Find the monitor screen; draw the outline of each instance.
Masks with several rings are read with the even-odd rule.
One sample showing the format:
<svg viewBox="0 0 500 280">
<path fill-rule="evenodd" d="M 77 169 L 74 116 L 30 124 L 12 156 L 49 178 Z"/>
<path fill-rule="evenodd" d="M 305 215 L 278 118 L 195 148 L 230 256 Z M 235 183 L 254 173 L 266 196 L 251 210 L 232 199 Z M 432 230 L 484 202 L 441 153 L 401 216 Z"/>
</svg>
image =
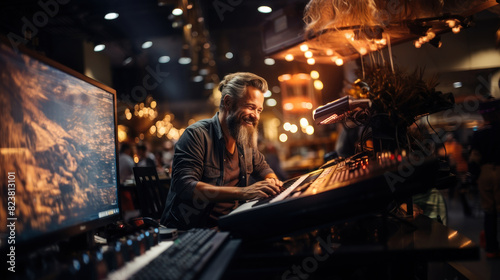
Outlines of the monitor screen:
<svg viewBox="0 0 500 280">
<path fill-rule="evenodd" d="M 41 243 L 83 233 L 119 217 L 116 136 L 115 91 L 87 77 L 31 52 L 14 52 L 7 44 L 0 44 L 0 161 L 0 181 L 2 193 L 0 203 L 0 248 L 10 248 L 14 245 Z"/>
</svg>

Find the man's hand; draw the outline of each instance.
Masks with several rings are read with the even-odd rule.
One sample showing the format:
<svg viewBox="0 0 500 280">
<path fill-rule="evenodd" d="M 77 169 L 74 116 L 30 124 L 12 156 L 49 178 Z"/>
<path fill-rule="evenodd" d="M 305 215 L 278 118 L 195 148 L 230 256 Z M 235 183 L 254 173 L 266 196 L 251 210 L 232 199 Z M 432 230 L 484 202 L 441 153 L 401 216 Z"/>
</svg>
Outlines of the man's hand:
<svg viewBox="0 0 500 280">
<path fill-rule="evenodd" d="M 241 188 L 241 200 L 247 200 L 257 198 L 263 198 L 271 196 L 276 195 L 281 192 L 281 187 L 283 183 L 279 180 L 274 178 L 269 178 L 262 181 L 257 182 L 249 186 Z"/>
</svg>

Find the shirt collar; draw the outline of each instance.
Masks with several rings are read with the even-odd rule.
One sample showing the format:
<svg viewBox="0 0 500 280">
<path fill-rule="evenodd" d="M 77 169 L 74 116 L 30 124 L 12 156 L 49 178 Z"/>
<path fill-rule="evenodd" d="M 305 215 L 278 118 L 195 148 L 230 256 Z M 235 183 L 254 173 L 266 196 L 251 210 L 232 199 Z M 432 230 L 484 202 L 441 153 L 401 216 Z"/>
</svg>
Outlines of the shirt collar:
<svg viewBox="0 0 500 280">
<path fill-rule="evenodd" d="M 215 127 L 216 132 L 217 136 L 217 137 L 220 141 L 222 139 L 223 141 L 223 135 L 221 125 L 219 119 L 219 112 L 218 112 L 214 115 L 213 119 L 216 124 Z"/>
</svg>

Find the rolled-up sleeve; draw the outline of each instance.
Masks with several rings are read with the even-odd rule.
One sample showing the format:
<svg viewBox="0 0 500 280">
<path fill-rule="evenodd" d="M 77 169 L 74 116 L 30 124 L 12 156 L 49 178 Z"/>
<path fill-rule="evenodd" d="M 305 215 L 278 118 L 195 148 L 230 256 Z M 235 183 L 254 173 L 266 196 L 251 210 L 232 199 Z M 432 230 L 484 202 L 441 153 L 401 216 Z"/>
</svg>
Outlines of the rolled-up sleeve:
<svg viewBox="0 0 500 280">
<path fill-rule="evenodd" d="M 259 151 L 254 149 L 252 153 L 253 159 L 253 164 L 254 166 L 252 176 L 259 179 L 264 179 L 267 174 L 274 173 L 274 172 L 267 163 L 263 154 Z"/>
</svg>

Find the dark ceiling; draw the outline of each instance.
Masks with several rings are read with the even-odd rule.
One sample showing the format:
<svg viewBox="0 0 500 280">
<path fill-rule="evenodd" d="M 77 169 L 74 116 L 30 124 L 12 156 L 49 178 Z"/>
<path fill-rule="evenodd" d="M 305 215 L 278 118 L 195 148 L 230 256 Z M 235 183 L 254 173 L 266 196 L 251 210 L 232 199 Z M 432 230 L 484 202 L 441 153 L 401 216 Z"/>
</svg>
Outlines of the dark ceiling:
<svg viewBox="0 0 500 280">
<path fill-rule="evenodd" d="M 118 99 L 130 106 L 139 100 L 130 99 L 134 90 L 152 70 L 168 74 L 159 86 L 147 92 L 162 104 L 166 104 L 166 110 L 182 116 L 213 109 L 206 105 L 212 92 L 206 85 L 212 83 L 216 84 L 225 74 L 237 71 L 247 71 L 259 74 L 270 82 L 270 87 L 279 86 L 277 76 L 286 73 L 310 72 L 313 68 L 305 63 L 278 61 L 270 67 L 263 62 L 267 54 L 263 52 L 262 27 L 271 15 L 261 14 L 256 9 L 261 5 L 270 6 L 274 12 L 292 7 L 292 20 L 296 26 L 291 31 L 300 30 L 303 24 L 302 11 L 308 0 L 35 0 L 0 0 L 0 33 L 20 41 L 24 40 L 29 48 L 34 49 L 63 64 L 80 72 L 84 73 L 83 50 L 82 41 L 92 44 L 105 43 L 107 48 L 101 53 L 109 60 L 111 71 L 111 81 L 107 83 L 117 90 Z M 324 102 L 330 102 L 332 94 L 338 94 L 343 81 L 334 81 L 338 75 L 342 80 L 342 70 L 328 65 L 315 65 L 314 69 L 319 71 L 322 66 L 332 78 L 324 80 Z M 172 10 L 180 5 L 193 4 L 182 16 L 172 16 Z M 183 50 L 193 57 L 192 64 L 180 65 L 177 61 L 183 54 Z M 119 13 L 119 18 L 109 21 L 104 19 L 104 15 L 111 11 Z M 199 75 L 201 69 L 205 71 L 202 82 L 193 82 L 193 77 Z M 170 58 L 169 63 L 159 64 L 158 58 L 167 54 Z M 150 39 L 154 45 L 148 49 L 142 49 L 141 44 Z M 234 56 L 231 60 L 224 55 L 231 51 Z M 191 32 L 186 32 L 185 26 L 192 24 Z M 131 58 L 131 62 L 124 65 L 126 58 Z"/>
<path fill-rule="evenodd" d="M 269 15 L 259 13 L 256 8 L 262 5 L 270 6 L 275 11 L 291 4 L 303 7 L 308 1 L 290 0 L 182 0 L 16 0 L 0 1 L 0 34 L 9 35 L 18 41 L 25 40 L 28 47 L 36 50 L 55 60 L 80 72 L 84 71 L 82 56 L 82 40 L 93 44 L 106 43 L 106 48 L 103 52 L 109 59 L 112 70 L 112 81 L 110 86 L 117 90 L 119 99 L 126 98 L 136 85 L 141 84 L 148 68 L 169 74 L 161 85 L 150 92 L 159 102 L 205 102 L 212 92 L 205 84 L 211 82 L 217 83 L 225 74 L 236 71 L 245 71 L 256 72 L 271 80 L 277 81 L 276 67 L 280 67 L 281 62 L 277 62 L 274 69 L 268 69 L 263 62 L 265 55 L 262 50 L 261 31 L 262 24 Z M 178 64 L 178 59 L 183 53 L 183 48 L 189 48 L 191 54 L 197 53 L 199 59 L 186 66 Z M 187 42 L 183 26 L 192 22 L 192 30 L 197 31 L 197 37 Z M 187 4 L 193 5 L 183 16 L 172 16 L 172 9 Z M 202 82 L 195 82 L 191 79 L 202 69 L 207 69 L 208 73 Z M 109 12 L 117 12 L 120 16 L 114 20 L 105 20 L 104 15 Z M 167 54 L 170 58 L 170 63 L 158 64 L 158 58 Z M 154 43 L 150 49 L 141 49 L 142 42 L 150 40 Z M 233 52 L 234 59 L 227 59 L 224 55 L 228 52 Z M 124 60 L 130 57 L 132 61 L 124 66 Z M 303 20 L 298 16 L 297 21 Z"/>
</svg>

